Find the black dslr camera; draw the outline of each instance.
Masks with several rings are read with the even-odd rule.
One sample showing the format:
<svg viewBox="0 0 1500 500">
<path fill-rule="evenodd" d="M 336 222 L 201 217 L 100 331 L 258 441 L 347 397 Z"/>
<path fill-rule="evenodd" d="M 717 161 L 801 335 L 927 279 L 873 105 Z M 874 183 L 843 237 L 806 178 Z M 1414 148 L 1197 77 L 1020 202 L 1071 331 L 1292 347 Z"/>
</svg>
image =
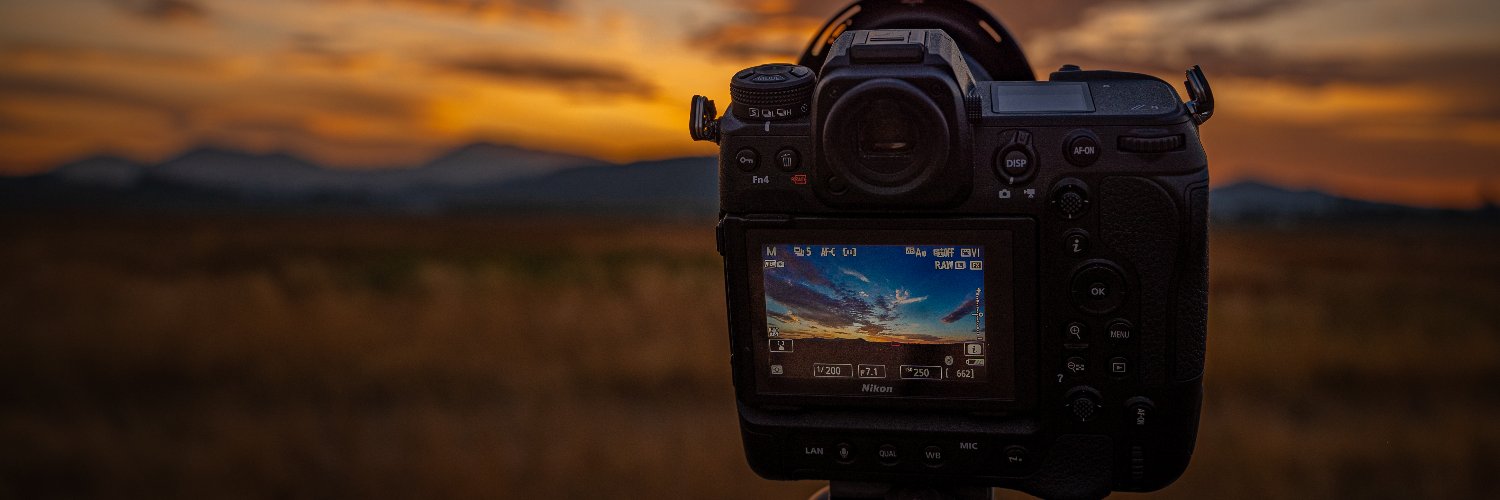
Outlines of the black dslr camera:
<svg viewBox="0 0 1500 500">
<path fill-rule="evenodd" d="M 1185 470 L 1194 446 L 1201 400 L 1206 330 L 1208 169 L 1197 128 L 1212 114 L 1212 93 L 1197 66 L 1187 72 L 1187 103 L 1163 80 L 1140 74 L 1066 67 L 1037 82 L 1018 47 L 998 20 L 966 1 L 865 0 L 837 15 L 816 37 L 799 65 L 773 64 L 747 68 L 731 77 L 729 110 L 719 118 L 711 101 L 695 95 L 691 123 L 693 138 L 720 144 L 719 250 L 725 261 L 732 364 L 745 453 L 752 468 L 766 479 L 831 479 L 833 497 L 883 496 L 888 488 L 933 488 L 960 496 L 987 496 L 989 486 L 1011 488 L 1050 498 L 1100 498 L 1112 491 L 1152 491 L 1168 485 Z"/>
</svg>

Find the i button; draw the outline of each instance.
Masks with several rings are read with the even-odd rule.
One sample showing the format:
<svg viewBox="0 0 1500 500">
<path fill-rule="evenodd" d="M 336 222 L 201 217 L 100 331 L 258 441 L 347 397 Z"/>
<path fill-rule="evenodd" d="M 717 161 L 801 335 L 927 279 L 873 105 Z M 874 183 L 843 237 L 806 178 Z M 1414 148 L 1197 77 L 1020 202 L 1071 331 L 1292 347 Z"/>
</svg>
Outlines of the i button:
<svg viewBox="0 0 1500 500">
<path fill-rule="evenodd" d="M 1089 239 L 1087 234 L 1081 230 L 1075 230 L 1068 233 L 1064 239 L 1064 251 L 1071 256 L 1081 256 L 1087 253 L 1089 249 Z"/>
</svg>

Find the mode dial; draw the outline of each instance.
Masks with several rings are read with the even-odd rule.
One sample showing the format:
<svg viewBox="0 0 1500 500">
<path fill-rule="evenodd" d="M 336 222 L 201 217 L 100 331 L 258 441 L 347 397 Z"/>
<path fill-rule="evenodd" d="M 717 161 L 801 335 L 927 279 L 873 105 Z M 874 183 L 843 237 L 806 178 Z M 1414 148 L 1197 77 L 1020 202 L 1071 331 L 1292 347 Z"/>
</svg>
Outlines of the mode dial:
<svg viewBox="0 0 1500 500">
<path fill-rule="evenodd" d="M 749 121 L 771 121 L 791 119 L 806 116 L 810 108 L 810 101 L 816 79 L 813 71 L 806 67 L 788 64 L 766 64 L 745 69 L 735 74 L 730 83 L 730 92 L 732 100 L 731 111 L 739 119 Z"/>
</svg>

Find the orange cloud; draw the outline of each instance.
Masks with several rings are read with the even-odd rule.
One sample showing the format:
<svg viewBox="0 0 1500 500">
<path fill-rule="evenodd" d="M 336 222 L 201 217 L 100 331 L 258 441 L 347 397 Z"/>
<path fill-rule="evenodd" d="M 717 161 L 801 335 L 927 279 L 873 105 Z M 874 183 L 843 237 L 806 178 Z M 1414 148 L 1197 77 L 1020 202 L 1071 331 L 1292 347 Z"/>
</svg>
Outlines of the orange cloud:
<svg viewBox="0 0 1500 500">
<path fill-rule="evenodd" d="M 208 17 L 209 11 L 200 3 L 190 0 L 112 0 L 112 2 L 126 12 L 145 20 L 164 22 L 190 22 L 203 20 Z"/>
<path fill-rule="evenodd" d="M 687 99 L 700 93 L 727 103 L 727 78 L 743 65 L 792 59 L 843 1 L 726 0 L 661 4 L 611 4 L 594 0 L 328 0 L 301 5 L 197 0 L 113 0 L 94 3 L 28 2 L 0 6 L 0 171 L 34 172 L 76 157 L 109 151 L 149 163 L 203 142 L 256 151 L 285 150 L 326 163 L 356 167 L 420 159 L 451 145 L 482 139 L 622 161 L 714 153 L 713 145 L 688 141 L 684 128 Z M 1500 76 L 1500 41 L 1481 13 L 1494 11 L 1482 0 L 1454 0 L 1441 9 L 1388 0 L 1351 4 L 1322 0 L 1184 0 L 1170 3 L 1100 0 L 1068 0 L 1029 4 L 983 0 L 1017 36 L 1041 75 L 1063 63 L 1145 72 L 1176 81 L 1187 64 L 1202 63 L 1215 86 L 1220 113 L 1203 129 L 1216 183 L 1251 177 L 1325 187 L 1347 194 L 1452 206 L 1474 205 L 1480 185 L 1496 182 L 1492 159 L 1500 155 L 1500 95 L 1491 90 Z"/>
</svg>

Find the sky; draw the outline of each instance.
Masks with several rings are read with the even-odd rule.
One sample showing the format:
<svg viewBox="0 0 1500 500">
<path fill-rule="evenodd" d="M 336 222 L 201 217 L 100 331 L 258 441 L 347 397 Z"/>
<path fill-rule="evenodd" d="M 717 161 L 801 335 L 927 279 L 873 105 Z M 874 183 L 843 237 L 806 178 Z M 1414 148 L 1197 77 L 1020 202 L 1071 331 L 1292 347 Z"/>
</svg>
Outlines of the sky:
<svg viewBox="0 0 1500 500">
<path fill-rule="evenodd" d="M 982 249 L 970 247 L 975 252 L 965 259 L 953 247 L 923 246 L 868 245 L 835 247 L 775 245 L 775 256 L 766 256 L 767 261 L 783 262 L 784 266 L 764 267 L 763 272 L 768 326 L 777 327 L 784 338 L 837 338 L 910 343 L 953 343 L 977 339 L 975 306 L 983 303 L 983 269 L 936 269 L 933 262 L 983 259 Z M 943 259 L 935 250 L 949 249 L 949 256 Z M 799 248 L 812 250 L 803 257 L 795 252 Z M 835 251 L 832 255 L 823 255 L 824 247 Z M 907 254 L 908 248 L 920 253 Z"/>
<path fill-rule="evenodd" d="M 0 174 L 31 174 L 86 155 L 112 154 L 151 164 L 202 144 L 260 152 L 286 152 L 338 168 L 374 168 L 417 163 L 463 143 L 486 141 L 585 155 L 621 162 L 715 153 L 714 144 L 690 142 L 685 127 L 688 99 L 700 93 L 727 104 L 727 77 L 746 65 L 793 60 L 817 27 L 844 2 L 772 0 L 51 0 L 0 0 Z M 1500 52 L 1500 2 L 1481 0 L 1070 0 L 1037 2 L 980 0 L 1012 30 L 1040 76 L 1065 63 L 1150 73 L 1180 86 L 1182 69 L 1194 63 L 1204 66 L 1217 97 L 1217 114 L 1202 130 L 1215 184 L 1254 179 L 1372 199 L 1430 206 L 1472 207 L 1500 193 Z"/>
</svg>

